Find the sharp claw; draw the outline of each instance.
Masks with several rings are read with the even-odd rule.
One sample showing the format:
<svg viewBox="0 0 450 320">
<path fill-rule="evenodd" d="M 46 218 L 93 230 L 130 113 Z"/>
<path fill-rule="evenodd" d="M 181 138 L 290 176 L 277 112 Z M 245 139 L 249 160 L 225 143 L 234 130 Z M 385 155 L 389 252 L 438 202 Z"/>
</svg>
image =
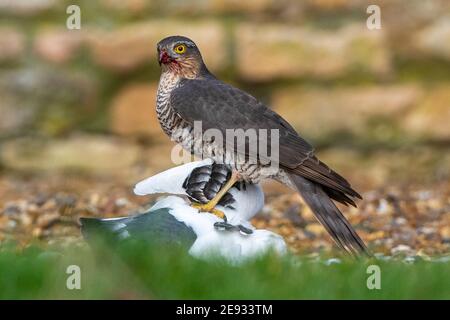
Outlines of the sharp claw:
<svg viewBox="0 0 450 320">
<path fill-rule="evenodd" d="M 214 226 L 217 230 L 224 231 L 239 231 L 242 235 L 246 235 L 247 236 L 253 233 L 253 230 L 250 229 L 245 227 L 242 225 L 233 225 L 226 222 L 216 222 L 214 225 Z"/>
<path fill-rule="evenodd" d="M 226 222 L 216 222 L 214 225 L 215 228 L 219 230 L 233 231 L 237 229 L 237 227 Z"/>
<path fill-rule="evenodd" d="M 249 235 L 253 233 L 253 230 L 250 229 L 243 226 L 244 225 L 239 225 L 238 227 L 240 232 L 245 235 Z"/>
<path fill-rule="evenodd" d="M 214 222 L 214 228 L 218 230 L 223 231 L 225 230 L 225 228 L 220 222 L 216 222 L 215 224 Z"/>
</svg>

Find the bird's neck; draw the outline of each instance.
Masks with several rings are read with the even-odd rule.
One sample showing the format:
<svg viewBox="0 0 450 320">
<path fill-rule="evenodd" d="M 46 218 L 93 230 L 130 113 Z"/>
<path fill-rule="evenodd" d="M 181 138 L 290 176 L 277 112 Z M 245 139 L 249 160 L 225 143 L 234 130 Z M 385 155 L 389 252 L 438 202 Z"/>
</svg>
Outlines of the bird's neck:
<svg viewBox="0 0 450 320">
<path fill-rule="evenodd" d="M 215 78 L 208 70 L 205 64 L 200 64 L 194 62 L 190 60 L 186 60 L 182 62 L 174 62 L 163 66 L 162 73 L 161 77 L 165 77 L 179 80 L 180 79 L 196 79 Z"/>
<path fill-rule="evenodd" d="M 164 67 L 161 74 L 158 89 L 158 97 L 165 97 L 170 95 L 171 91 L 179 85 L 181 80 L 186 79 L 216 79 L 208 70 L 204 64 L 196 74 L 190 73 L 184 73 L 169 67 Z"/>
</svg>

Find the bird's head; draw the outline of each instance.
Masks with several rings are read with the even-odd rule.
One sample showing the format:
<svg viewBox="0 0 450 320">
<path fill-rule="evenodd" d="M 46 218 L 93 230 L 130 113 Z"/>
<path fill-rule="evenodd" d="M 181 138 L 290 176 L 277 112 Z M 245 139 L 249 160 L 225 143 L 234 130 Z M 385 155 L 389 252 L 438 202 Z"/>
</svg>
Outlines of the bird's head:
<svg viewBox="0 0 450 320">
<path fill-rule="evenodd" d="M 171 36 L 161 40 L 157 45 L 157 52 L 159 63 L 162 68 L 163 72 L 173 72 L 180 76 L 187 78 L 197 78 L 206 68 L 203 62 L 201 54 L 197 46 L 193 41 L 186 37 L 180 36 Z"/>
</svg>

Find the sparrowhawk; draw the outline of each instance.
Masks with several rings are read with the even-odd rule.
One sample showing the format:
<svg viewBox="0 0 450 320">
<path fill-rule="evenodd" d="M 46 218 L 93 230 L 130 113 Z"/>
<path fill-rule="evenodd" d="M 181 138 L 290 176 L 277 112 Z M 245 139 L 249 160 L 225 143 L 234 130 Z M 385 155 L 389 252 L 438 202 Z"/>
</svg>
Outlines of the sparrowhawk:
<svg viewBox="0 0 450 320">
<path fill-rule="evenodd" d="M 274 179 L 298 191 L 319 221 L 327 230 L 339 247 L 352 254 L 367 253 L 365 244 L 333 202 L 334 200 L 343 204 L 355 206 L 354 198 L 362 198 L 351 186 L 348 181 L 317 158 L 311 145 L 301 137 L 287 121 L 251 95 L 219 80 L 208 70 L 195 43 L 187 37 L 179 36 L 170 36 L 157 43 L 157 53 L 162 70 L 157 95 L 156 111 L 158 119 L 165 133 L 174 141 L 193 154 L 200 157 L 208 157 L 231 167 L 233 173 L 230 179 L 209 203 L 194 205 L 201 211 L 215 212 L 214 208 L 221 198 L 236 181 L 245 181 L 251 183 L 256 183 L 268 178 Z M 225 137 L 229 129 L 251 130 L 270 132 L 277 129 L 278 137 L 278 158 L 276 167 L 267 163 L 266 155 L 257 150 L 256 154 L 250 151 L 249 143 L 246 139 L 244 148 L 235 143 L 220 143 L 212 138 L 205 138 L 202 134 L 210 129 L 218 130 Z M 194 130 L 196 121 L 201 122 L 201 133 Z M 266 136 L 264 142 L 270 147 L 272 138 Z"/>
</svg>

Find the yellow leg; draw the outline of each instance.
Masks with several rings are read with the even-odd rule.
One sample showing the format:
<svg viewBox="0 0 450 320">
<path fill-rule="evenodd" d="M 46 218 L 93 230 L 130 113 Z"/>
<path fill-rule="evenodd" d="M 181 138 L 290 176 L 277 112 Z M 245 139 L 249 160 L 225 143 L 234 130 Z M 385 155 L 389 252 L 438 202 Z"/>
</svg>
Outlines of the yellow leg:
<svg viewBox="0 0 450 320">
<path fill-rule="evenodd" d="M 224 218 L 224 216 L 225 216 L 223 212 L 215 208 L 221 199 L 235 183 L 238 179 L 238 174 L 235 172 L 233 172 L 230 178 L 227 182 L 216 195 L 213 199 L 211 199 L 208 203 L 204 204 L 193 203 L 192 206 L 202 212 L 209 212 L 214 214 L 220 218 Z"/>
<path fill-rule="evenodd" d="M 193 203 L 190 205 L 201 212 L 209 212 L 213 214 L 222 219 L 224 219 L 225 215 L 222 211 L 215 208 L 211 209 L 205 209 L 205 207 L 207 204 Z"/>
</svg>

